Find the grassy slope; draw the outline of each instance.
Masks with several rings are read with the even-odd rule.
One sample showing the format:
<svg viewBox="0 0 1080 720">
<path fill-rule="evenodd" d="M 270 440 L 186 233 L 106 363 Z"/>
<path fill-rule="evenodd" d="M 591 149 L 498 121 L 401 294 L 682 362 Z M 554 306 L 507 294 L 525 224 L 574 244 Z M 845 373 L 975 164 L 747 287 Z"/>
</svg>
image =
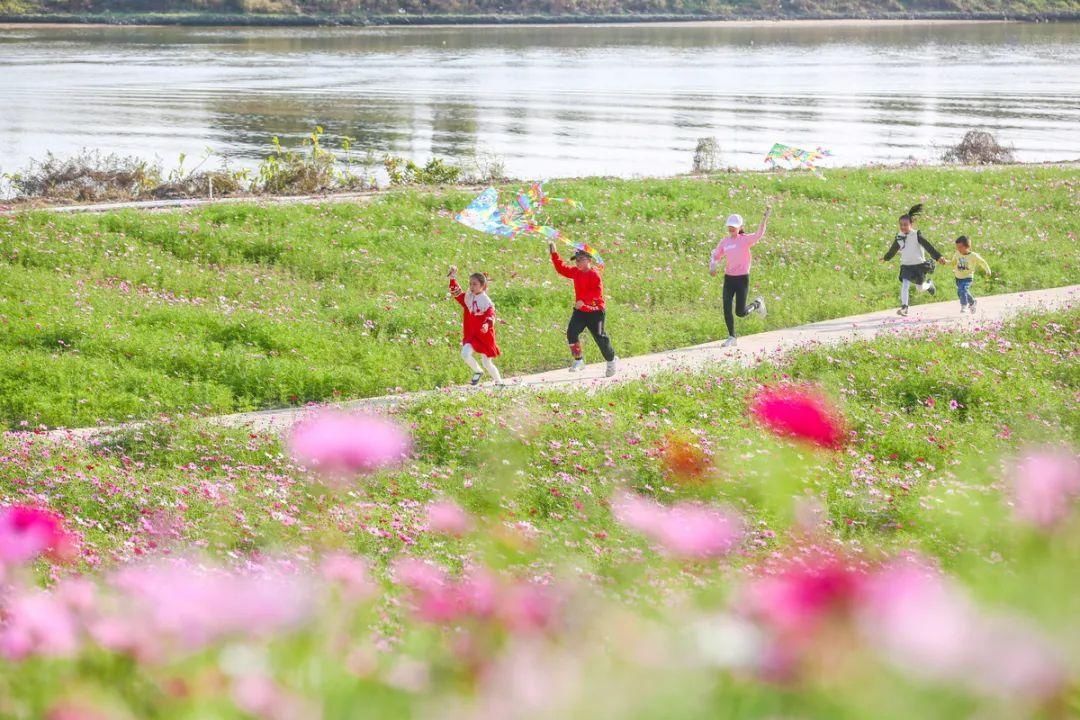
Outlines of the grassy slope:
<svg viewBox="0 0 1080 720">
<path fill-rule="evenodd" d="M 185 212 L 58 216 L 38 212 L 0 220 L 0 421 L 75 425 L 186 410 L 225 412 L 460 383 L 465 373 L 456 355 L 461 315 L 445 293 L 445 267 L 454 262 L 465 272 L 484 270 L 492 276 L 491 294 L 500 314 L 501 369 L 511 374 L 557 367 L 565 361 L 564 328 L 572 298 L 569 283 L 555 275 L 539 240 L 500 241 L 455 225 L 448 215 L 469 201 L 466 192 L 404 191 L 365 205 L 286 206 L 221 205 Z M 609 326 L 618 353 L 627 356 L 711 340 L 724 335 L 719 305 L 720 281 L 707 277 L 706 262 L 727 212 L 740 211 L 753 227 L 767 198 L 776 206 L 768 238 L 756 248 L 752 287 L 770 300 L 770 316 L 741 321 L 742 334 L 895 306 L 896 265 L 879 262 L 894 232 L 896 214 L 917 200 L 927 203 L 924 233 L 947 252 L 955 235 L 967 234 L 994 269 L 994 278 L 976 280 L 975 295 L 1069 284 L 1078 276 L 1080 219 L 1074 211 L 1080 177 L 1073 168 L 1010 167 L 980 172 L 938 169 L 833 171 L 826 180 L 799 174 L 725 174 L 708 179 L 624 180 L 592 179 L 553 183 L 551 193 L 580 199 L 583 209 L 552 208 L 550 219 L 571 237 L 601 248 L 608 262 Z M 953 295 L 948 276 L 938 275 L 946 298 Z"/>
</svg>

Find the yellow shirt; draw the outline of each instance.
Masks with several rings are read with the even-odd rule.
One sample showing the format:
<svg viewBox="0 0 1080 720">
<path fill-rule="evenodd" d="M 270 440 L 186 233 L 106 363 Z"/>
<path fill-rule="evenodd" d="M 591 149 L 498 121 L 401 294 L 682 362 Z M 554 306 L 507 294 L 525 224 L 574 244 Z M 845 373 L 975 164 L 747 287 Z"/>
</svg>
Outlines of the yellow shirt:
<svg viewBox="0 0 1080 720">
<path fill-rule="evenodd" d="M 946 264 L 953 269 L 954 275 L 957 279 L 964 279 L 973 277 L 977 264 L 988 276 L 992 274 L 990 268 L 984 259 L 976 253 L 972 251 L 965 255 L 958 253 L 951 258 L 947 259 Z"/>
</svg>

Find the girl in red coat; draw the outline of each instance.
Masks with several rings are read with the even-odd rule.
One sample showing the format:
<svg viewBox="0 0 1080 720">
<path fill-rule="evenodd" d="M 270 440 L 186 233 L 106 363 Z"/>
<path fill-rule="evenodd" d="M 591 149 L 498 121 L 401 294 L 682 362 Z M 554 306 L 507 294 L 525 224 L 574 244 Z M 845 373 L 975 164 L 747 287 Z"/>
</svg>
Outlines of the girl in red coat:
<svg viewBox="0 0 1080 720">
<path fill-rule="evenodd" d="M 461 354 L 464 361 L 474 371 L 470 383 L 477 386 L 485 369 L 497 385 L 502 383 L 502 378 L 491 359 L 501 355 L 496 343 L 494 326 L 495 314 L 494 306 L 486 293 L 487 277 L 479 272 L 469 276 L 469 292 L 464 292 L 456 280 L 457 268 L 452 266 L 448 274 L 451 295 L 463 307 L 463 332 Z M 480 364 L 473 356 L 474 351 L 480 355 Z"/>
<path fill-rule="evenodd" d="M 584 249 L 577 250 L 573 256 L 574 266 L 567 265 L 559 256 L 554 242 L 549 242 L 548 248 L 553 265 L 557 273 L 573 281 L 575 293 L 575 305 L 567 330 L 567 339 L 573 360 L 569 369 L 572 373 L 581 370 L 585 365 L 580 339 L 582 332 L 588 329 L 606 362 L 606 377 L 615 375 L 617 358 L 605 328 L 606 313 L 602 278 L 600 272 L 594 265 L 593 256 Z"/>
</svg>

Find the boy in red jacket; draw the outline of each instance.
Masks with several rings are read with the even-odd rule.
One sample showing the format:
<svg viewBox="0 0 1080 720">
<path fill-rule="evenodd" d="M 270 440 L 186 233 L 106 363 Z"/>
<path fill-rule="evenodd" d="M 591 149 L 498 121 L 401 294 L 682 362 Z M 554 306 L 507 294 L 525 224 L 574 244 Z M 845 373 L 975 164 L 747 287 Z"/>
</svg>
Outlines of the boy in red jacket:
<svg viewBox="0 0 1080 720">
<path fill-rule="evenodd" d="M 561 275 L 574 281 L 575 305 L 567 330 L 567 338 L 573 359 L 570 371 L 575 372 L 583 368 L 585 364 L 579 339 L 583 330 L 588 329 L 606 361 L 606 377 L 615 375 L 617 358 L 605 329 L 605 307 L 602 278 L 598 269 L 593 266 L 593 257 L 584 250 L 579 250 L 572 256 L 576 266 L 570 266 L 562 261 L 553 242 L 549 242 L 549 250 L 554 269 Z"/>
<path fill-rule="evenodd" d="M 451 295 L 463 307 L 463 331 L 461 353 L 463 359 L 473 371 L 471 385 L 477 385 L 482 377 L 481 364 L 498 386 L 503 379 L 491 359 L 500 355 L 500 351 L 496 344 L 494 327 L 495 313 L 494 305 L 486 293 L 487 279 L 482 273 L 475 273 L 469 276 L 469 292 L 463 291 L 456 279 L 457 267 L 451 266 L 448 275 Z M 473 355 L 474 351 L 480 355 L 481 359 L 479 365 Z"/>
</svg>

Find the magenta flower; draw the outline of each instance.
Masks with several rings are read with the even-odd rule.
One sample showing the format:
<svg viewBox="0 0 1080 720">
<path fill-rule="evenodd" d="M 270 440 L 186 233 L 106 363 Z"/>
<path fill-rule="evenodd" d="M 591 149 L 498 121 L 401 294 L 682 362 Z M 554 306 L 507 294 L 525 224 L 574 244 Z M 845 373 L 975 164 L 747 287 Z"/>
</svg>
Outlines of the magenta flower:
<svg viewBox="0 0 1080 720">
<path fill-rule="evenodd" d="M 472 520 L 468 513 L 453 501 L 445 500 L 428 504 L 426 511 L 426 519 L 428 528 L 434 532 L 455 536 L 461 536 L 469 532 L 472 527 Z"/>
<path fill-rule="evenodd" d="M 409 454 L 411 447 L 410 435 L 396 423 L 370 415 L 327 410 L 301 422 L 294 428 L 289 441 L 292 456 L 297 462 L 329 475 L 336 475 L 373 472 L 381 468 L 401 463 Z"/>
<path fill-rule="evenodd" d="M 1068 515 L 1076 498 L 1080 493 L 1080 459 L 1076 454 L 1063 449 L 1045 449 L 1029 453 L 1017 463 L 1013 473 L 1013 515 L 1018 521 L 1044 529 L 1049 529 L 1061 523 Z"/>
<path fill-rule="evenodd" d="M 0 508 L 0 564 L 25 564 L 44 554 L 57 559 L 66 559 L 73 553 L 75 546 L 74 537 L 65 528 L 61 516 L 49 510 L 23 505 L 15 505 Z"/>
<path fill-rule="evenodd" d="M 612 500 L 612 511 L 620 523 L 649 537 L 671 555 L 686 558 L 702 558 L 722 556 L 730 552 L 742 539 L 744 532 L 741 518 L 729 510 L 689 503 L 681 503 L 670 508 L 631 493 L 621 493 Z"/>
<path fill-rule="evenodd" d="M 759 391 L 752 401 L 750 411 L 757 421 L 776 435 L 789 437 L 828 449 L 838 449 L 845 443 L 846 433 L 840 414 L 825 398 L 815 391 L 793 387 L 771 387 Z"/>
<path fill-rule="evenodd" d="M 779 572 L 757 578 L 746 587 L 741 599 L 741 609 L 781 636 L 805 638 L 815 633 L 824 621 L 831 617 L 846 617 L 855 606 L 861 594 L 866 573 L 847 558 L 824 552 L 816 552 L 805 558 L 788 560 Z"/>
</svg>

